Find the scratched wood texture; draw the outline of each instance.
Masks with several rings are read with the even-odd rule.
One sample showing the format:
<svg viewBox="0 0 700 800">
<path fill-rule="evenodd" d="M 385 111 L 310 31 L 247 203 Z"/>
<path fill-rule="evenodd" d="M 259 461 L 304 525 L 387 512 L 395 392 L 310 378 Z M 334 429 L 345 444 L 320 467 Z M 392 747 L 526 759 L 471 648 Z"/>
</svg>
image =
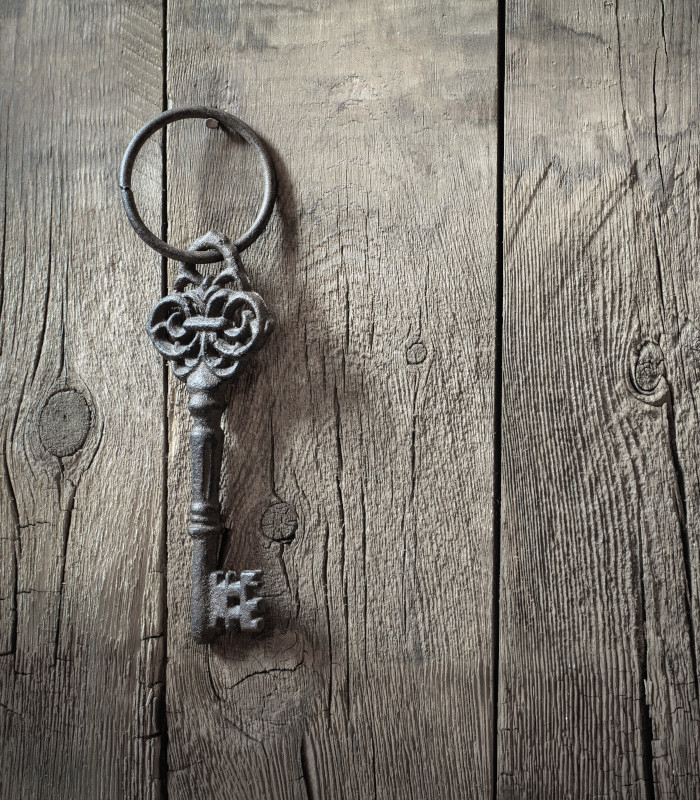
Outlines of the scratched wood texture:
<svg viewBox="0 0 700 800">
<path fill-rule="evenodd" d="M 700 288 L 698 284 L 698 11 L 693 2 L 505 0 L 503 337 L 501 529 L 494 542 L 492 499 L 497 382 L 497 3 L 253 3 L 29 0 L 0 4 L 0 299 L 0 798 L 472 798 L 700 797 L 698 678 Z M 228 534 L 221 564 L 265 569 L 268 629 L 256 639 L 232 634 L 210 647 L 195 646 L 189 634 L 189 426 L 184 390 L 165 375 L 142 327 L 162 288 L 161 263 L 129 230 L 116 191 L 116 168 L 129 137 L 165 104 L 207 103 L 236 112 L 269 138 L 281 177 L 280 200 L 268 233 L 243 256 L 254 282 L 278 317 L 278 330 L 231 390 L 222 480 Z M 256 212 L 260 186 L 255 159 L 241 143 L 195 122 L 171 127 L 166 146 L 168 238 L 183 245 L 213 226 L 235 235 Z M 137 197 L 153 227 L 161 226 L 162 156 L 155 140 L 137 163 Z M 491 634 L 494 596 L 497 600 L 498 639 Z M 492 685 L 494 643 L 498 654 L 498 686 Z"/>
<path fill-rule="evenodd" d="M 698 279 L 698 8 L 695 3 L 622 0 L 594 4 L 509 0 L 506 7 L 504 213 L 503 457 L 497 789 L 499 798 L 551 797 L 694 798 L 700 796 L 700 718 L 697 663 L 700 502 L 698 403 L 700 372 L 700 283 Z"/>
<path fill-rule="evenodd" d="M 403 798 L 488 797 L 491 787 L 493 405 L 496 277 L 496 99 L 497 19 L 495 2 L 392 2 L 201 3 L 168 2 L 168 103 L 205 103 L 232 110 L 266 136 L 275 153 L 281 180 L 279 208 L 267 235 L 243 255 L 252 279 L 278 318 L 278 330 L 233 388 L 226 420 L 224 507 L 230 534 L 221 562 L 229 568 L 263 568 L 268 612 L 267 632 L 253 639 L 232 634 L 206 649 L 193 643 L 189 630 L 188 417 L 183 385 L 170 380 L 168 496 L 168 790 L 170 798 Z M 193 122 L 171 126 L 168 141 L 169 239 L 182 244 L 216 226 L 235 236 L 252 220 L 262 187 L 256 160 L 222 133 Z"/>
<path fill-rule="evenodd" d="M 0 382 L 2 386 L 0 508 L 0 797 L 14 799 L 161 798 L 161 735 L 163 711 L 163 403 L 161 369 L 143 335 L 143 322 L 162 284 L 158 268 L 141 269 L 143 254 L 125 219 L 116 188 L 116 170 L 129 133 L 160 110 L 162 101 L 161 2 L 28 1 L 0 4 L 1 174 Z M 143 159 L 142 202 L 160 208 L 161 160 L 157 148 Z"/>
</svg>

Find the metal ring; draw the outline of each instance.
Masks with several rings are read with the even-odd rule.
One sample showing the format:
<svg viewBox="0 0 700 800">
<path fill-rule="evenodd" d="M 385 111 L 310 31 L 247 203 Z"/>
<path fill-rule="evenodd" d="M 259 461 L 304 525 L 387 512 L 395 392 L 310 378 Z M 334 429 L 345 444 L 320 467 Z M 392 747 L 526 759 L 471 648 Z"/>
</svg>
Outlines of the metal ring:
<svg viewBox="0 0 700 800">
<path fill-rule="evenodd" d="M 146 227 L 135 205 L 131 184 L 132 169 L 138 154 L 148 138 L 157 131 L 178 120 L 192 118 L 212 118 L 218 121 L 222 126 L 239 134 L 253 147 L 262 161 L 264 176 L 264 196 L 260 210 L 250 229 L 233 244 L 240 253 L 251 245 L 262 233 L 271 215 L 276 197 L 277 179 L 274 165 L 265 144 L 251 128 L 235 116 L 214 108 L 202 107 L 188 107 L 169 110 L 157 116 L 138 131 L 126 149 L 119 172 L 119 182 L 123 203 L 128 219 L 138 235 L 151 247 L 163 256 L 187 263 L 211 263 L 223 260 L 223 256 L 218 250 L 210 249 L 202 251 L 184 250 L 167 244 Z"/>
</svg>

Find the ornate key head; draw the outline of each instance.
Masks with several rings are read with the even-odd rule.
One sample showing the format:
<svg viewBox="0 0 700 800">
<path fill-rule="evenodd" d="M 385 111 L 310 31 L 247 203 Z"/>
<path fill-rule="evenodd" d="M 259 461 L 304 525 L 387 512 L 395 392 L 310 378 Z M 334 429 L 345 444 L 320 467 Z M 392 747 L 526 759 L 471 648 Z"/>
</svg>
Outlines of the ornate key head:
<svg viewBox="0 0 700 800">
<path fill-rule="evenodd" d="M 220 380 L 227 380 L 233 376 L 243 358 L 263 345 L 275 324 L 261 296 L 251 290 L 237 252 L 231 242 L 220 233 L 210 232 L 196 242 L 192 249 L 217 248 L 225 258 L 226 268 L 214 278 L 202 276 L 197 270 L 181 263 L 174 293 L 163 298 L 154 308 L 147 327 L 148 332 L 156 348 L 167 360 L 171 361 L 174 374 L 183 381 L 202 363 Z"/>
</svg>

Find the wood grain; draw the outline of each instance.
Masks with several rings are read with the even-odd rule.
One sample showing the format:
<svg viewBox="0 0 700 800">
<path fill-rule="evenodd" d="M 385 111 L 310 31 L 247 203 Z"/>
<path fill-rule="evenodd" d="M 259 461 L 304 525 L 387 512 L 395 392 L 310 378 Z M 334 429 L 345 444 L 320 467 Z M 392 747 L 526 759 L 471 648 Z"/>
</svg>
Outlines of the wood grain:
<svg viewBox="0 0 700 800">
<path fill-rule="evenodd" d="M 492 497 L 497 333 L 497 9 L 494 0 L 426 3 L 117 2 L 25 0 L 0 7 L 1 138 L 0 427 L 0 798 L 473 798 L 695 798 L 700 795 L 698 667 L 700 544 L 700 290 L 698 280 L 698 12 L 691 1 L 606 0 L 595 4 L 506 0 L 505 23 L 502 496 L 500 584 L 494 585 Z M 232 634 L 209 647 L 194 645 L 189 632 L 189 429 L 185 392 L 162 368 L 142 329 L 162 286 L 160 259 L 136 239 L 119 206 L 115 168 L 132 133 L 162 108 L 164 59 L 168 105 L 211 104 L 237 113 L 269 139 L 280 175 L 280 198 L 270 229 L 244 256 L 249 273 L 279 320 L 275 335 L 231 389 L 223 470 L 223 498 L 228 530 L 221 566 L 265 569 L 268 628 L 257 638 Z M 157 230 L 166 187 L 170 242 L 185 245 L 212 227 L 237 236 L 255 215 L 262 185 L 251 149 L 200 122 L 179 122 L 167 131 L 167 184 L 156 140 L 140 156 L 135 177 L 139 205 Z M 492 708 L 493 596 L 498 597 L 498 717 Z"/>
<path fill-rule="evenodd" d="M 209 1 L 168 3 L 168 91 L 170 104 L 206 103 L 233 111 L 266 136 L 276 154 L 282 185 L 278 208 L 268 233 L 244 255 L 250 275 L 279 320 L 275 336 L 233 388 L 227 417 L 223 499 L 230 533 L 222 560 L 227 568 L 264 568 L 268 629 L 256 639 L 233 634 L 208 649 L 194 644 L 189 633 L 188 421 L 183 387 L 171 379 L 168 487 L 168 789 L 170 798 L 486 798 L 491 790 L 492 508 L 496 178 L 496 7 L 494 2 L 424 3 L 221 4 Z M 254 215 L 262 188 L 255 159 L 238 143 L 195 122 L 173 125 L 168 138 L 169 237 L 184 245 L 213 226 L 236 236 Z M 287 503 L 297 520 L 297 530 L 281 538 L 269 535 L 278 503 Z"/>
<path fill-rule="evenodd" d="M 160 110 L 162 75 L 161 2 L 4 2 L 0 11 L 1 175 L 2 224 L 0 346 L 2 466 L 0 484 L 0 797 L 18 799 L 160 798 L 160 762 L 163 668 L 162 469 L 164 407 L 161 395 L 161 367 L 142 328 L 160 288 L 160 264 L 132 234 L 120 205 L 115 173 L 124 148 L 137 127 Z M 161 160 L 157 148 L 144 156 L 140 200 L 161 214 Z"/>
<path fill-rule="evenodd" d="M 591 4 L 509 0 L 507 7 L 504 194 L 505 200 L 502 566 L 498 738 L 498 797 L 545 797 L 696 798 L 700 792 L 697 644 L 698 512 L 697 322 L 700 316 L 697 276 L 697 9 L 691 2 L 651 3 L 629 0 Z"/>
</svg>

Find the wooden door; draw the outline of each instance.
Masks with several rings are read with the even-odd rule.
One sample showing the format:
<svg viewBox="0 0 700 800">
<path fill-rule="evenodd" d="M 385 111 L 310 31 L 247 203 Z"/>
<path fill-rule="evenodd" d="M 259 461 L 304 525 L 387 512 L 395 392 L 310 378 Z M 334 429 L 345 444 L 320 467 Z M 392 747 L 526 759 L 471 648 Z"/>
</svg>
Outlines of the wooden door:
<svg viewBox="0 0 700 800">
<path fill-rule="evenodd" d="M 501 0 L 392 3 L 33 0 L 0 5 L 2 208 L 0 344 L 2 473 L 0 480 L 0 798 L 399 798 L 698 797 L 700 789 L 697 643 L 700 480 L 697 475 L 700 294 L 696 289 L 698 13 L 692 2 Z M 222 566 L 259 565 L 265 571 L 266 631 L 254 637 L 231 633 L 209 646 L 195 644 L 189 631 L 189 418 L 184 387 L 163 367 L 144 330 L 151 308 L 172 283 L 175 270 L 135 237 L 121 207 L 115 171 L 132 134 L 163 107 L 213 105 L 242 117 L 269 141 L 281 180 L 277 207 L 267 233 L 243 255 L 249 274 L 279 321 L 272 339 L 235 381 L 226 415 L 222 499 L 227 529 Z M 148 224 L 183 246 L 213 227 L 237 236 L 255 215 L 262 186 L 250 149 L 197 121 L 180 122 L 143 149 L 134 186 Z"/>
</svg>

